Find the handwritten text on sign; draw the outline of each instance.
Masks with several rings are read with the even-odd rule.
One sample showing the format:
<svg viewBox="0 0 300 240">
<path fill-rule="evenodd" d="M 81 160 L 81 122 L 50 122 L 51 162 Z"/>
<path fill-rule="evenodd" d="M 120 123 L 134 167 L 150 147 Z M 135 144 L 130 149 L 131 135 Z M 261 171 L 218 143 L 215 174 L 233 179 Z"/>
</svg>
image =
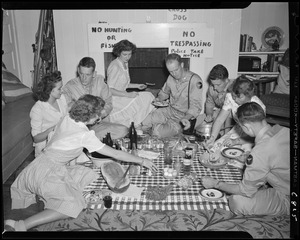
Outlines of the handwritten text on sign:
<svg viewBox="0 0 300 240">
<path fill-rule="evenodd" d="M 183 23 L 184 22 L 188 22 L 188 10 L 186 9 L 168 9 L 167 15 L 168 13 L 167 18 L 168 22 L 179 22 Z"/>
<path fill-rule="evenodd" d="M 214 38 L 214 29 L 204 28 L 169 28 L 169 53 L 176 53 L 185 58 L 213 58 Z"/>
<path fill-rule="evenodd" d="M 89 23 L 88 28 L 89 51 L 90 52 L 112 52 L 112 50 L 115 44 L 120 41 L 124 39 L 126 39 L 130 41 L 132 41 L 133 37 L 132 30 L 133 32 L 133 25 L 131 24 L 90 24 Z"/>
</svg>

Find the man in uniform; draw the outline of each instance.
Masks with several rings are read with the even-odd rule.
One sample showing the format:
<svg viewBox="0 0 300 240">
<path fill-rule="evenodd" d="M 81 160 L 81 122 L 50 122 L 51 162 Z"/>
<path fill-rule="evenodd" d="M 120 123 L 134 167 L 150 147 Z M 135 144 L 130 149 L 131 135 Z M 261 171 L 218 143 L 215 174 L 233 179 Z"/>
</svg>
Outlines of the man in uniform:
<svg viewBox="0 0 300 240">
<path fill-rule="evenodd" d="M 110 132 L 113 139 L 124 137 L 128 132 L 128 128 L 122 124 L 111 123 L 109 119 L 109 115 L 112 110 L 112 95 L 108 86 L 104 81 L 104 77 L 100 75 L 99 76 L 95 70 L 96 66 L 95 60 L 89 57 L 85 57 L 80 60 L 77 71 L 78 75 L 79 76 L 67 82 L 63 89 L 65 95 L 69 106 L 73 103 L 80 97 L 86 94 L 90 94 L 92 95 L 101 97 L 105 102 L 104 108 L 102 112 L 102 116 L 100 116 L 103 120 L 99 123 L 91 127 L 95 132 L 97 137 L 101 140 L 105 137 L 108 132 Z"/>
<path fill-rule="evenodd" d="M 162 101 L 169 100 L 169 106 L 164 108 L 158 108 L 150 113 L 142 123 L 141 127 L 144 132 L 152 129 L 152 134 L 161 137 L 170 137 L 182 132 L 182 124 L 185 130 L 187 130 L 186 126 L 191 119 L 197 118 L 201 111 L 202 105 L 202 79 L 196 74 L 184 68 L 180 55 L 172 53 L 167 56 L 165 60 L 167 68 L 170 74 L 167 79 L 163 87 L 158 94 L 156 101 Z"/>
<path fill-rule="evenodd" d="M 290 214 L 290 132 L 289 128 L 284 127 L 277 125 L 271 126 L 266 122 L 264 111 L 260 105 L 255 102 L 249 102 L 240 106 L 237 111 L 237 116 L 241 127 L 246 134 L 255 138 L 255 145 L 247 159 L 242 181 L 237 184 L 230 184 L 208 177 L 202 177 L 202 183 L 205 188 L 216 188 L 228 193 L 232 194 L 229 198 L 229 207 L 232 212 L 239 215 L 273 215 Z"/>
</svg>

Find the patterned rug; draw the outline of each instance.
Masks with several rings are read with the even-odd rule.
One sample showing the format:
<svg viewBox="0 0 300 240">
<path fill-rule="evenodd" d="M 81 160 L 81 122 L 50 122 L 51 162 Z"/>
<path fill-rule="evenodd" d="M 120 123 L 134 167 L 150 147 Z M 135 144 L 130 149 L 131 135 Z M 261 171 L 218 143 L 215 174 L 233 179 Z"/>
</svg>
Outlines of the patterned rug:
<svg viewBox="0 0 300 240">
<path fill-rule="evenodd" d="M 83 231 L 168 231 L 219 231 L 246 232 L 250 234 L 252 238 L 269 238 L 273 239 L 284 238 L 290 238 L 290 216 L 239 216 L 235 215 L 229 211 L 222 209 L 191 211 L 160 211 L 117 210 L 109 209 L 98 209 L 96 210 L 86 209 L 75 219 L 69 219 L 58 221 L 40 226 L 34 229 L 37 231 L 70 231 L 74 232 Z"/>
</svg>

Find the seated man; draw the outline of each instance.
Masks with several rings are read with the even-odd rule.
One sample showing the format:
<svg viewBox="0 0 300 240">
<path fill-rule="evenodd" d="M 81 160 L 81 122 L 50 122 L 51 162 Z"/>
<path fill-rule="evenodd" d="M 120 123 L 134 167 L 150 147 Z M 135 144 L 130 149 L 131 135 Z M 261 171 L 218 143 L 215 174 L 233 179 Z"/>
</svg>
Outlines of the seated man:
<svg viewBox="0 0 300 240">
<path fill-rule="evenodd" d="M 156 101 L 162 101 L 169 100 L 170 102 L 169 107 L 158 108 L 151 112 L 142 123 L 141 127 L 144 132 L 152 129 L 152 134 L 161 137 L 170 137 L 182 132 L 182 128 L 181 124 L 185 127 L 189 122 L 189 120 L 197 117 L 201 113 L 202 89 L 202 79 L 196 74 L 188 70 L 183 68 L 183 63 L 180 56 L 177 54 L 169 54 L 165 60 L 166 66 L 170 74 L 167 79 L 163 87 L 158 94 Z M 187 130 L 186 126 L 184 130 Z"/>
<path fill-rule="evenodd" d="M 205 114 L 201 117 L 202 113 L 198 118 L 197 125 L 201 125 L 204 121 L 208 123 L 214 121 L 218 115 L 224 103 L 225 97 L 227 92 L 229 92 L 231 86 L 235 79 L 228 79 L 228 71 L 225 66 L 220 64 L 216 64 L 212 69 L 209 74 L 208 79 L 209 84 L 210 84 L 207 92 L 207 96 L 205 104 Z M 224 128 L 232 126 L 232 116 L 230 115 L 224 124 Z M 224 134 L 229 130 L 225 130 Z"/>
<path fill-rule="evenodd" d="M 79 76 L 67 82 L 63 88 L 68 104 L 69 105 L 76 101 L 80 97 L 86 94 L 89 94 L 100 97 L 105 101 L 105 105 L 101 117 L 104 120 L 90 128 L 95 131 L 97 137 L 101 140 L 105 137 L 109 131 L 113 140 L 119 138 L 126 136 L 128 132 L 128 128 L 122 124 L 110 123 L 109 115 L 112 110 L 112 95 L 108 86 L 104 81 L 104 77 L 100 75 L 99 76 L 95 70 L 96 66 L 95 60 L 89 57 L 85 57 L 80 60 L 77 71 Z"/>
<path fill-rule="evenodd" d="M 249 102 L 240 106 L 237 111 L 237 116 L 241 127 L 245 133 L 252 137 L 255 137 L 255 145 L 246 161 L 246 167 L 244 172 L 242 181 L 237 184 L 231 184 L 216 180 L 210 177 L 202 177 L 202 183 L 205 188 L 216 188 L 228 193 L 232 194 L 229 198 L 229 207 L 232 212 L 239 215 L 273 215 L 290 214 L 290 129 L 278 125 L 270 126 L 265 119 L 265 113 L 262 107 L 255 102 Z M 267 183 L 272 187 L 267 187 Z"/>
</svg>

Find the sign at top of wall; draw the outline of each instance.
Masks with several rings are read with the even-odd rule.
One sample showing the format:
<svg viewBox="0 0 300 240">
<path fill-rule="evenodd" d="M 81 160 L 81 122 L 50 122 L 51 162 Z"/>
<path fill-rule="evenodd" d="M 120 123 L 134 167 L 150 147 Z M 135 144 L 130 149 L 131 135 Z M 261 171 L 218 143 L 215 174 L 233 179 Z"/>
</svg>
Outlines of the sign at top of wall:
<svg viewBox="0 0 300 240">
<path fill-rule="evenodd" d="M 107 24 L 88 24 L 88 30 L 89 48 L 89 52 L 112 52 L 112 50 L 115 44 L 120 41 L 124 39 L 126 39 L 132 42 L 133 42 L 133 24 L 111 24 L 113 25 Z"/>
<path fill-rule="evenodd" d="M 188 22 L 188 16 L 189 10 L 185 9 L 168 9 L 167 12 L 167 21 L 170 23 L 183 23 Z"/>
<path fill-rule="evenodd" d="M 182 58 L 213 58 L 214 38 L 214 29 L 208 28 L 169 28 L 169 53 L 175 53 L 179 54 Z"/>
</svg>

